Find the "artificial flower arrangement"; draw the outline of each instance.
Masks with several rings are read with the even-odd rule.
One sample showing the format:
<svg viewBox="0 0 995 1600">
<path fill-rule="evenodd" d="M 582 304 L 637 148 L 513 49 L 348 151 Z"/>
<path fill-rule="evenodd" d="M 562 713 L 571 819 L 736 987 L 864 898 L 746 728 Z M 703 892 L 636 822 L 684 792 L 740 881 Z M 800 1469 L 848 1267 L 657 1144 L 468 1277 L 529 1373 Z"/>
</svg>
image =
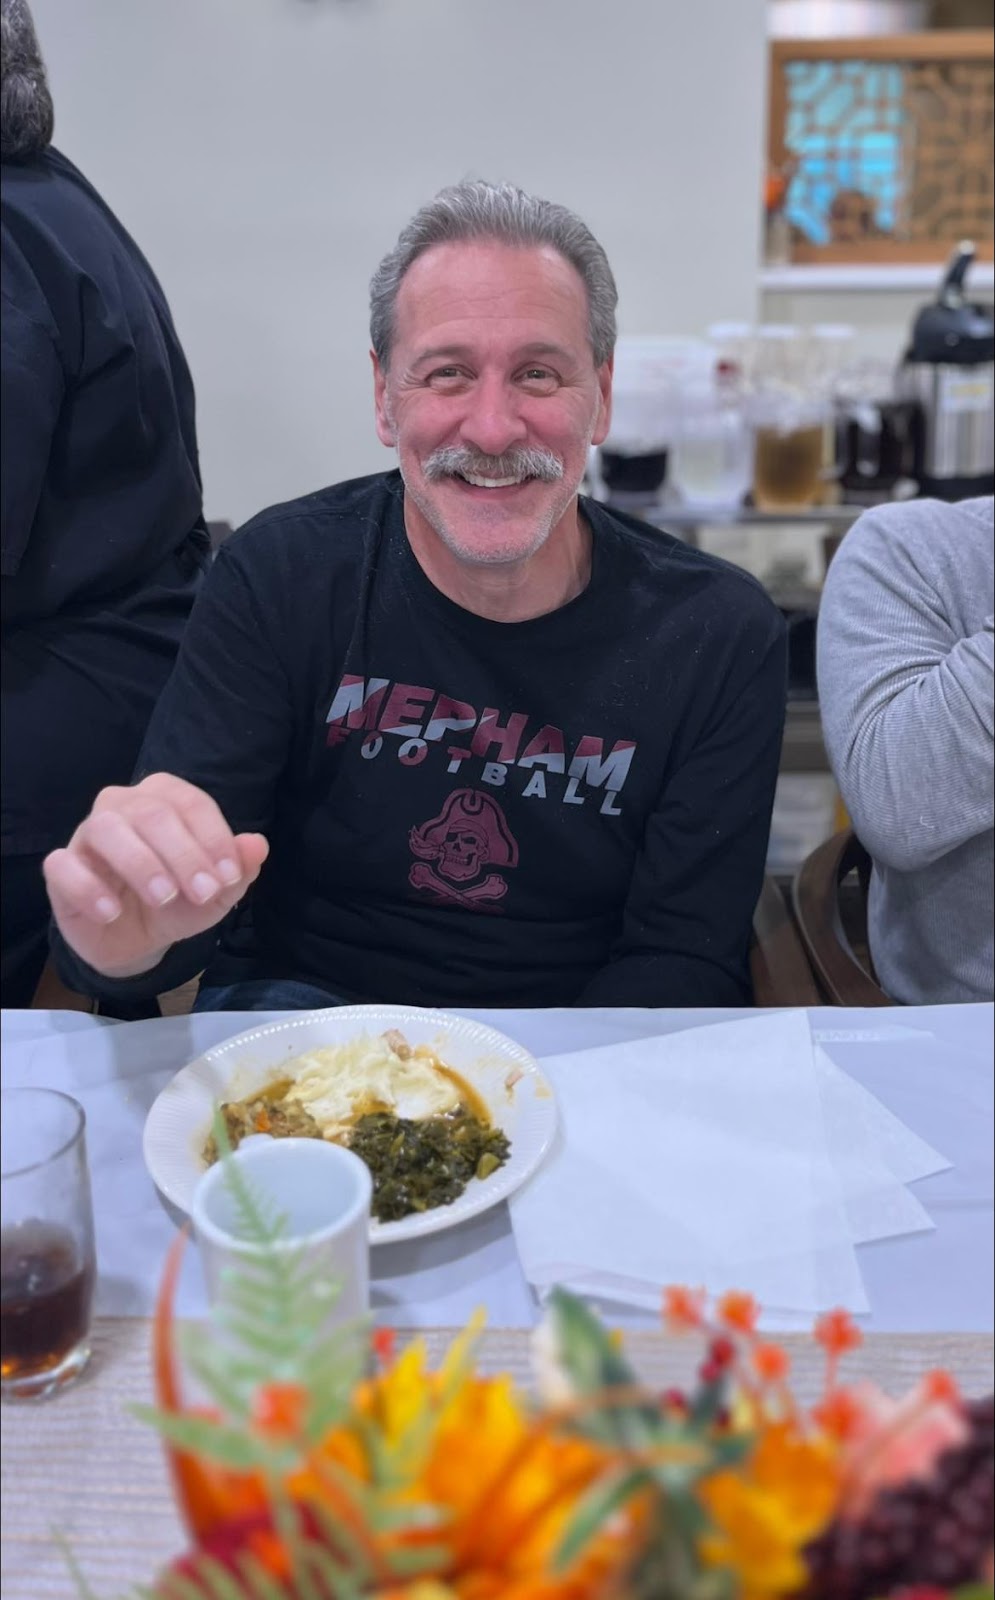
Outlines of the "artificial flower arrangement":
<svg viewBox="0 0 995 1600">
<path fill-rule="evenodd" d="M 966 1403 L 946 1373 L 932 1373 L 897 1403 L 869 1384 L 841 1382 L 840 1360 L 861 1343 L 858 1330 L 843 1312 L 821 1317 L 813 1332 L 826 1354 L 825 1393 L 808 1409 L 792 1396 L 787 1352 L 757 1333 L 757 1306 L 748 1294 L 729 1293 L 710 1307 L 704 1293 L 674 1287 L 663 1294 L 664 1325 L 703 1341 L 697 1380 L 687 1391 L 652 1392 L 639 1382 L 620 1343 L 577 1298 L 556 1290 L 535 1341 L 537 1399 L 518 1390 L 508 1376 L 483 1376 L 474 1369 L 474 1326 L 464 1333 L 433 1372 L 418 1341 L 397 1352 L 390 1336 L 357 1326 L 328 1330 L 329 1290 L 294 1254 L 274 1249 L 282 1228 L 229 1161 L 228 1178 L 245 1233 L 261 1247 L 256 1266 L 232 1279 L 210 1329 L 176 1339 L 172 1308 L 182 1240 L 168 1261 L 154 1327 L 157 1410 L 144 1413 L 162 1433 L 192 1548 L 140 1596 L 142 1600 L 770 1600 L 932 1600 L 992 1596 L 993 1401 Z M 176 1346 L 211 1404 L 194 1408 L 181 1399 Z"/>
</svg>

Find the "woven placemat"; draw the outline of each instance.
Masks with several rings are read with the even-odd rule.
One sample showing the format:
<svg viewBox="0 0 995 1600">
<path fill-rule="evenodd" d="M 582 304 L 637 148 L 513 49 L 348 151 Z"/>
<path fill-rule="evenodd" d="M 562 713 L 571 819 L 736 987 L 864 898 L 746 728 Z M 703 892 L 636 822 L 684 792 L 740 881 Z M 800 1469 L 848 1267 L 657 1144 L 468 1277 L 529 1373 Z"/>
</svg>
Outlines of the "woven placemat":
<svg viewBox="0 0 995 1600">
<path fill-rule="evenodd" d="M 160 1567 L 183 1548 L 184 1536 L 171 1499 L 168 1475 L 156 1435 L 128 1414 L 128 1405 L 151 1400 L 148 1321 L 135 1319 L 104 1319 L 96 1323 L 92 1366 L 80 1382 L 54 1400 L 31 1406 L 4 1405 L 2 1437 L 2 1544 L 0 1548 L 0 1592 L 3 1600 L 79 1600 L 57 1538 L 61 1535 L 71 1547 L 87 1580 L 102 1600 L 116 1600 L 131 1583 L 149 1582 Z M 892 1393 L 908 1388 L 925 1370 L 942 1365 L 955 1374 L 967 1394 L 986 1393 L 992 1389 L 993 1339 L 978 1335 L 870 1335 L 853 1366 Z M 687 1381 L 701 1352 L 694 1341 L 670 1340 L 652 1331 L 627 1334 L 626 1348 L 644 1380 L 658 1388 Z M 525 1384 L 529 1379 L 529 1334 L 521 1330 L 490 1330 L 481 1337 L 481 1370 L 506 1370 Z M 792 1335 L 780 1340 L 792 1355 L 794 1388 L 802 1400 L 814 1398 L 821 1386 L 821 1352 L 806 1338 Z M 453 1338 L 453 1330 L 434 1330 L 424 1336 L 434 1360 Z"/>
</svg>

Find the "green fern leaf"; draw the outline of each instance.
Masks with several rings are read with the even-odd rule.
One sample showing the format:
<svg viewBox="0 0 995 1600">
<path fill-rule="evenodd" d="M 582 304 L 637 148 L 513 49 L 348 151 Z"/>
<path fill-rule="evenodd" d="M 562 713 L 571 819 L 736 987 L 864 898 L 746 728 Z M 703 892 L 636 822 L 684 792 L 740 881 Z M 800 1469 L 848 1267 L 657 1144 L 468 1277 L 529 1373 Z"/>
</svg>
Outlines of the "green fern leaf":
<svg viewBox="0 0 995 1600">
<path fill-rule="evenodd" d="M 562 1365 L 576 1393 L 583 1396 L 606 1390 L 631 1388 L 639 1384 L 635 1373 L 607 1331 L 582 1300 L 560 1288 L 555 1288 L 548 1297 L 547 1307 Z M 655 1405 L 643 1404 L 609 1405 L 585 1416 L 578 1425 L 581 1432 L 598 1441 L 644 1452 L 649 1449 L 660 1425 L 660 1411 Z"/>
<path fill-rule="evenodd" d="M 203 1456 L 235 1471 L 244 1472 L 259 1470 L 282 1475 L 292 1469 L 298 1453 L 279 1449 L 264 1438 L 240 1428 L 213 1419 L 186 1413 L 179 1415 L 157 1411 L 151 1407 L 135 1405 L 128 1408 L 138 1419 L 155 1427 L 160 1434 L 184 1452 Z"/>
<path fill-rule="evenodd" d="M 377 1507 L 367 1488 L 358 1485 L 332 1463 L 322 1462 L 318 1468 L 321 1475 L 347 1495 L 362 1513 L 364 1526 L 370 1535 L 387 1531 L 420 1531 L 438 1525 L 438 1514 L 434 1507 L 415 1505 L 390 1508 Z M 308 1508 L 315 1521 L 320 1537 L 319 1548 L 341 1551 L 349 1574 L 369 1585 L 377 1576 L 369 1560 L 366 1544 L 326 1505 L 310 1502 Z M 410 1580 L 431 1575 L 446 1567 L 451 1559 L 450 1547 L 440 1540 L 437 1544 L 395 1549 L 390 1558 L 390 1573 L 393 1578 Z"/>
<path fill-rule="evenodd" d="M 223 1287 L 226 1320 L 233 1313 L 241 1313 L 250 1320 L 261 1317 L 268 1324 L 279 1326 L 274 1320 L 273 1285 L 272 1278 L 268 1275 L 263 1279 L 251 1270 L 244 1267 L 235 1273 L 229 1271 L 225 1276 Z"/>
<path fill-rule="evenodd" d="M 354 1572 L 348 1571 L 329 1551 L 315 1542 L 310 1542 L 304 1554 L 304 1563 L 309 1577 L 313 1577 L 319 1587 L 320 1600 L 334 1596 L 336 1600 L 361 1600 L 368 1592 L 368 1584 L 365 1578 L 361 1581 Z"/>
<path fill-rule="evenodd" d="M 366 1370 L 365 1341 L 357 1340 L 352 1348 L 335 1346 L 324 1352 L 316 1352 L 315 1357 L 304 1361 L 301 1380 L 311 1402 L 305 1425 L 307 1441 L 314 1446 L 333 1428 L 342 1422 L 351 1411 L 352 1397 Z"/>
<path fill-rule="evenodd" d="M 348 1411 L 350 1402 L 350 1391 L 344 1392 L 337 1378 L 331 1383 L 326 1383 L 322 1389 L 314 1388 L 309 1393 L 321 1397 L 314 1401 L 305 1425 L 305 1438 L 310 1445 L 317 1445 L 334 1428 L 339 1424 Z"/>
<path fill-rule="evenodd" d="M 203 1577 L 172 1574 L 167 1574 L 155 1591 L 156 1600 L 211 1600 L 210 1592 L 207 1587 L 208 1575 L 205 1570 Z M 244 1594 L 239 1600 L 247 1600 Z"/>
<path fill-rule="evenodd" d="M 237 1210 L 247 1240 L 264 1245 L 273 1245 L 286 1236 L 286 1219 L 276 1214 L 275 1209 L 265 1198 L 257 1194 L 236 1164 L 230 1160 L 233 1152 L 220 1104 L 215 1103 L 212 1121 L 212 1130 L 219 1158 L 225 1170 L 225 1182 Z"/>
<path fill-rule="evenodd" d="M 250 1419 L 252 1408 L 252 1390 L 233 1372 L 226 1349 L 218 1345 L 204 1342 L 202 1333 L 199 1339 L 182 1339 L 183 1363 L 206 1392 L 210 1394 L 220 1409 L 231 1421 L 244 1424 Z"/>
<path fill-rule="evenodd" d="M 287 1587 L 251 1557 L 240 1562 L 237 1572 L 233 1573 L 211 1556 L 195 1557 L 191 1575 L 168 1574 L 152 1594 L 153 1600 L 287 1600 Z"/>
<path fill-rule="evenodd" d="M 198 1573 L 198 1581 L 204 1584 L 204 1600 L 260 1600 L 259 1593 L 246 1595 L 245 1587 L 241 1580 L 209 1557 L 201 1565 L 201 1569 Z"/>
<path fill-rule="evenodd" d="M 230 1313 L 230 1308 L 225 1306 L 225 1330 L 247 1355 L 252 1355 L 263 1364 L 256 1368 L 261 1382 L 273 1381 L 278 1372 L 289 1372 L 296 1369 L 299 1339 L 296 1333 L 289 1337 L 286 1329 L 262 1317 L 250 1318 Z"/>
<path fill-rule="evenodd" d="M 365 1547 L 355 1534 L 339 1520 L 327 1506 L 315 1504 L 309 1506 L 324 1544 L 333 1549 L 340 1549 L 349 1563 L 349 1571 L 369 1583 L 375 1577 Z M 441 1542 L 435 1545 L 394 1550 L 391 1559 L 391 1576 L 410 1579 L 431 1574 L 447 1564 L 450 1558 L 449 1547 Z M 374 1507 L 369 1507 L 366 1522 L 370 1532 L 422 1530 L 438 1521 L 433 1508 L 412 1506 L 395 1509 L 389 1518 L 378 1514 Z M 346 1481 L 350 1494 L 355 1498 L 355 1485 L 350 1479 Z"/>
<path fill-rule="evenodd" d="M 372 1570 L 367 1547 L 362 1538 L 326 1505 L 312 1501 L 308 1508 L 329 1551 L 340 1551 L 344 1559 L 349 1563 L 348 1570 L 358 1578 L 368 1583 L 374 1575 Z M 364 1486 L 356 1483 L 332 1463 L 322 1462 L 313 1464 L 319 1475 L 346 1497 L 368 1534 L 375 1532 L 370 1515 L 370 1498 Z"/>
<path fill-rule="evenodd" d="M 240 1561 L 238 1565 L 240 1587 L 238 1591 L 239 1600 L 288 1600 L 288 1592 L 286 1584 L 266 1571 L 256 1559 L 250 1556 Z M 331 1589 L 328 1596 L 335 1596 L 335 1600 L 340 1600 L 339 1590 Z M 308 1600 L 304 1591 L 299 1591 L 301 1600 Z M 227 1597 L 219 1597 L 215 1600 L 227 1600 Z M 321 1600 L 326 1600 L 326 1596 L 321 1596 Z"/>
<path fill-rule="evenodd" d="M 69 1569 L 70 1574 L 79 1594 L 79 1600 L 98 1600 L 97 1596 L 88 1583 L 71 1548 L 62 1533 L 57 1529 L 52 1531 L 53 1542 L 57 1545 Z"/>
<path fill-rule="evenodd" d="M 637 1467 L 613 1473 L 595 1483 L 584 1498 L 571 1518 L 554 1556 L 554 1571 L 563 1572 L 575 1561 L 589 1542 L 605 1525 L 607 1521 L 648 1484 L 649 1478 L 645 1468 Z"/>
</svg>

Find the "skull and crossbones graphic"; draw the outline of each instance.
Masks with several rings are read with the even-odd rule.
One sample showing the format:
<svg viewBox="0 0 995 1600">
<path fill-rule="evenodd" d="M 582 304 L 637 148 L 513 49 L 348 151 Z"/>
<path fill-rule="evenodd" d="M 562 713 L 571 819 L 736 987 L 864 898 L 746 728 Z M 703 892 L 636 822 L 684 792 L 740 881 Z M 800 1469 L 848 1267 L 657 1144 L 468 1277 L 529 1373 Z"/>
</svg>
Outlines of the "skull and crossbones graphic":
<svg viewBox="0 0 995 1600">
<path fill-rule="evenodd" d="M 507 880 L 489 867 L 508 868 L 518 865 L 518 847 L 499 804 L 489 795 L 469 788 L 452 792 L 439 815 L 409 833 L 410 850 L 420 859 L 410 868 L 409 881 L 413 887 L 431 894 L 438 901 L 473 909 L 492 905 L 507 893 Z"/>
</svg>

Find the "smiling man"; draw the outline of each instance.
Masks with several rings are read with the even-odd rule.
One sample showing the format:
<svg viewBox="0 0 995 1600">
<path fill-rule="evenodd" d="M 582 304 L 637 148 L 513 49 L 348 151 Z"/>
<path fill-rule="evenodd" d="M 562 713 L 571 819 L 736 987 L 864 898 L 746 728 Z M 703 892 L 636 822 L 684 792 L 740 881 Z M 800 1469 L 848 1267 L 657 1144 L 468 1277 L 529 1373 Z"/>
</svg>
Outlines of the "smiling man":
<svg viewBox="0 0 995 1600">
<path fill-rule="evenodd" d="M 573 213 L 508 186 L 466 183 L 444 191 L 413 218 L 371 282 L 371 332 L 377 433 L 398 455 L 399 471 L 348 482 L 263 513 L 222 547 L 147 737 L 135 784 L 101 792 L 87 821 L 45 864 L 64 977 L 109 1001 L 161 993 L 205 969 L 199 1008 L 268 1009 L 360 1000 L 459 1005 L 739 1005 L 749 1000 L 748 953 L 752 913 L 761 883 L 784 713 L 785 637 L 778 611 L 749 576 L 578 496 L 588 452 L 609 430 L 616 289 L 603 249 Z"/>
<path fill-rule="evenodd" d="M 586 586 L 590 573 L 591 534 L 576 499 L 590 444 L 604 440 L 610 416 L 612 338 L 590 328 L 588 293 L 576 267 L 548 243 L 528 249 L 493 239 L 433 244 L 413 260 L 394 293 L 393 316 L 374 322 L 374 360 L 378 431 L 383 443 L 397 446 L 406 495 L 405 518 L 408 539 L 423 570 L 437 587 L 476 613 L 502 621 L 520 621 L 567 603 Z M 374 287 L 374 302 L 393 287 L 390 268 L 382 268 Z"/>
</svg>

